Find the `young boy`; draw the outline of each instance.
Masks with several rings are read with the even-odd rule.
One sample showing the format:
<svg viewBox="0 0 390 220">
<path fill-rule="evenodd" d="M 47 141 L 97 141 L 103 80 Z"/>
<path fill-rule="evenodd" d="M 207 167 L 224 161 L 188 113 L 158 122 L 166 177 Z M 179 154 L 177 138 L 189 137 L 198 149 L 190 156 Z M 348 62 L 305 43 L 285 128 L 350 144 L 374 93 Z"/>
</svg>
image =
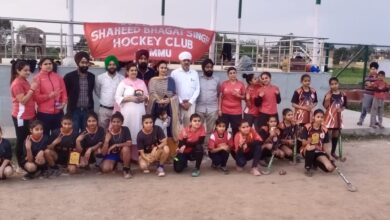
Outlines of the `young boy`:
<svg viewBox="0 0 390 220">
<path fill-rule="evenodd" d="M 379 66 L 377 62 L 372 62 L 369 67 L 370 69 L 369 74 L 365 79 L 364 81 L 365 89 L 363 96 L 362 105 L 362 109 L 359 121 L 358 121 L 357 125 L 361 126 L 367 114 L 370 110 L 372 107 L 373 97 L 375 89 L 374 88 L 374 82 L 376 81 L 378 73 L 377 71 L 378 71 Z"/>
<path fill-rule="evenodd" d="M 225 122 L 220 119 L 217 119 L 216 123 L 215 121 L 215 130 L 211 135 L 209 140 L 208 145 L 209 156 L 212 161 L 212 168 L 221 170 L 224 174 L 228 174 L 229 172 L 226 166 L 229 156 L 230 149 L 232 148 L 233 144 L 232 136 L 231 134 L 227 132 Z"/>
<path fill-rule="evenodd" d="M 373 83 L 373 88 L 375 88 L 373 102 L 372 101 L 371 114 L 370 127 L 375 128 L 377 128 L 376 123 L 377 122 L 378 122 L 378 127 L 380 128 L 384 128 L 382 124 L 383 119 L 384 107 L 384 103 L 385 93 L 389 91 L 389 86 L 385 80 L 385 72 L 383 71 L 379 71 L 377 80 Z M 378 116 L 378 121 L 375 120 Z"/>
</svg>

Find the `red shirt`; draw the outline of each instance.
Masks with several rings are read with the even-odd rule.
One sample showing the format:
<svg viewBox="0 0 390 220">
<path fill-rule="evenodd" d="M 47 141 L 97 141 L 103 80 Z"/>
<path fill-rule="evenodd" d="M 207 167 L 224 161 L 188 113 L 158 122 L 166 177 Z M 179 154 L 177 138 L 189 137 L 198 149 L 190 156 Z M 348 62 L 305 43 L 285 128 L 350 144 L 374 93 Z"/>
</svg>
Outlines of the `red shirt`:
<svg viewBox="0 0 390 220">
<path fill-rule="evenodd" d="M 248 144 L 252 143 L 254 141 L 262 141 L 262 139 L 255 130 L 254 128 L 250 128 L 250 131 L 248 135 L 245 140 L 245 143 Z M 233 150 L 237 151 L 238 150 L 240 146 L 240 141 L 242 137 L 243 139 L 241 132 L 237 132 L 234 137 L 234 143 Z M 247 147 L 245 152 L 247 152 L 251 149 L 248 148 Z"/>
<path fill-rule="evenodd" d="M 226 131 L 224 133 L 222 137 L 220 137 L 217 131 L 214 131 L 211 135 L 209 139 L 208 145 L 208 149 L 210 150 L 218 148 L 219 145 L 224 143 L 231 147 L 233 146 L 233 144 L 232 135 Z"/>
<path fill-rule="evenodd" d="M 259 89 L 259 93 L 264 93 L 264 95 L 262 97 L 262 103 L 259 110 L 261 113 L 270 114 L 277 114 L 277 93 L 279 93 L 280 95 L 279 89 L 277 86 L 271 85 L 265 85 Z"/>
<path fill-rule="evenodd" d="M 259 109 L 256 105 L 255 107 L 255 98 L 257 98 L 258 97 L 261 86 L 262 85 L 249 85 L 246 90 L 246 107 L 244 111 L 247 114 L 257 116 L 260 114 Z M 249 96 L 249 101 L 247 98 L 248 94 Z"/>
<path fill-rule="evenodd" d="M 28 81 L 24 79 L 18 77 L 12 82 L 10 90 L 12 101 L 12 115 L 13 117 L 18 118 L 25 120 L 30 120 L 34 118 L 35 118 L 35 102 L 32 96 L 24 105 L 17 100 L 16 97 L 17 96 L 21 94 L 26 95 L 30 89 L 30 85 Z"/>
<path fill-rule="evenodd" d="M 54 72 L 48 72 L 42 71 L 33 78 L 38 83 L 38 87 L 34 94 L 34 98 L 38 105 L 37 111 L 48 114 L 56 114 L 62 111 L 62 109 L 57 109 L 55 105 L 56 100 L 52 98 L 49 98 L 49 94 L 54 91 L 60 91 L 58 99 L 58 102 L 63 103 L 67 103 L 68 99 L 65 84 L 63 78 L 58 74 Z"/>
<path fill-rule="evenodd" d="M 206 135 L 205 129 L 203 125 L 198 129 L 194 131 L 191 129 L 191 125 L 190 125 L 187 127 L 182 129 L 179 134 L 179 140 L 182 141 L 186 138 L 186 144 L 189 145 L 196 144 L 199 140 L 201 137 L 205 137 Z M 183 153 L 189 153 L 192 151 L 192 147 L 187 147 L 187 145 Z"/>
<path fill-rule="evenodd" d="M 387 92 L 388 92 L 389 86 L 386 81 L 382 80 L 379 80 L 378 78 L 378 80 L 374 82 L 374 85 L 377 90 L 374 92 L 374 97 L 378 99 L 383 100 L 385 99 L 386 88 L 387 88 Z M 378 91 L 378 90 L 382 90 L 383 91 Z"/>
<path fill-rule="evenodd" d="M 245 87 L 243 83 L 240 81 L 231 82 L 230 80 L 225 80 L 222 84 L 220 88 L 220 92 L 222 95 L 221 109 L 222 113 L 226 114 L 237 115 L 241 115 L 242 113 L 242 102 L 241 104 L 242 99 L 233 95 L 233 92 L 239 92 L 239 94 L 244 95 L 245 91 Z"/>
</svg>

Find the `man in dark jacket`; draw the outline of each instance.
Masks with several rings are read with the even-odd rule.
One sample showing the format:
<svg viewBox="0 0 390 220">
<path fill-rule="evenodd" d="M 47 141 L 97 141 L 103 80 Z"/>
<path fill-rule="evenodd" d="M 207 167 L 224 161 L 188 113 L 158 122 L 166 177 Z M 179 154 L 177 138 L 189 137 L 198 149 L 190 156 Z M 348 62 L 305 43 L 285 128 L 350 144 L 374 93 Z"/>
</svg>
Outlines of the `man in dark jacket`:
<svg viewBox="0 0 390 220">
<path fill-rule="evenodd" d="M 83 51 L 79 51 L 75 56 L 75 61 L 78 67 L 78 69 L 65 75 L 64 79 L 68 97 L 67 113 L 72 115 L 73 121 L 73 129 L 78 132 L 85 129 L 88 111 L 93 110 L 94 106 L 93 97 L 93 92 L 95 81 L 95 77 L 93 73 L 88 72 L 90 58 L 89 54 Z"/>
</svg>

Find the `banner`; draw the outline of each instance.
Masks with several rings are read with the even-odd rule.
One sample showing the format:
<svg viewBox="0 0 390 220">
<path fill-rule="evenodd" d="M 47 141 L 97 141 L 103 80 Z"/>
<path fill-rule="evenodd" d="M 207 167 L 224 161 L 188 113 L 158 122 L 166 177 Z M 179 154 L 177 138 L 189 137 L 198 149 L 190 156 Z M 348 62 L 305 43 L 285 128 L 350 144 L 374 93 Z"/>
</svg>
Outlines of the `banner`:
<svg viewBox="0 0 390 220">
<path fill-rule="evenodd" d="M 149 50 L 151 60 L 158 60 L 179 61 L 178 56 L 182 51 L 187 51 L 191 53 L 194 61 L 200 59 L 208 50 L 214 36 L 214 31 L 203 29 L 188 29 L 171 26 L 132 24 L 110 23 L 84 23 L 84 34 L 87 41 L 91 54 L 95 58 L 104 58 L 110 55 L 115 55 L 121 61 L 127 61 L 134 60 L 136 51 L 143 49 Z"/>
</svg>

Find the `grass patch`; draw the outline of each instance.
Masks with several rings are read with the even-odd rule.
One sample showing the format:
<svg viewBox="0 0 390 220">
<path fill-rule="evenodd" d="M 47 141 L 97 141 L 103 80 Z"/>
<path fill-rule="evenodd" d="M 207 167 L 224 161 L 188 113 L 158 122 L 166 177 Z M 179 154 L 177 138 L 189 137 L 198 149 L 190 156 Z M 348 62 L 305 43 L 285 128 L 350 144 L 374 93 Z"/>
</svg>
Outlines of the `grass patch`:
<svg viewBox="0 0 390 220">
<path fill-rule="evenodd" d="M 361 86 L 362 85 L 363 77 L 363 69 L 354 67 L 353 67 L 345 69 L 341 74 L 340 74 L 338 78 L 340 82 L 340 84 L 359 85 Z M 338 72 L 342 70 L 342 68 L 333 68 L 332 76 L 336 76 L 338 73 Z M 386 80 L 390 85 L 390 78 L 386 78 Z"/>
</svg>

